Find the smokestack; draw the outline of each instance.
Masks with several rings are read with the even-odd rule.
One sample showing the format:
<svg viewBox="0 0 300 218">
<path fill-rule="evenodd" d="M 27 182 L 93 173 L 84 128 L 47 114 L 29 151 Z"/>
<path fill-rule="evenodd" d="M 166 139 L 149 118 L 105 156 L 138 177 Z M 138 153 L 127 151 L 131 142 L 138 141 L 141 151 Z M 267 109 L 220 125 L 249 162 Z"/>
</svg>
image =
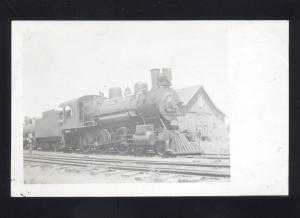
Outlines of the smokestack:
<svg viewBox="0 0 300 218">
<path fill-rule="evenodd" d="M 150 70 L 151 72 L 152 88 L 153 89 L 159 88 L 158 87 L 158 78 L 160 74 L 160 69 L 156 68 Z"/>
</svg>

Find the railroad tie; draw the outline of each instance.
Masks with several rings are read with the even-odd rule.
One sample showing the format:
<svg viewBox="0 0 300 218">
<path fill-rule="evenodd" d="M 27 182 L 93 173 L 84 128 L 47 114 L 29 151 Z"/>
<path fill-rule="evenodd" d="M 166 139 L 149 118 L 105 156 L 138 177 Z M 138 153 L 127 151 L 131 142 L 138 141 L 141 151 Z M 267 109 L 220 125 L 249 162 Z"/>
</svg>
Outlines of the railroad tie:
<svg viewBox="0 0 300 218">
<path fill-rule="evenodd" d="M 134 176 L 139 174 L 142 172 L 124 172 L 123 174 L 122 172 L 122 177 L 126 178 Z"/>
<path fill-rule="evenodd" d="M 83 170 L 81 169 L 83 168 L 73 167 L 66 167 L 64 170 L 68 172 L 77 172 L 77 173 Z"/>
<path fill-rule="evenodd" d="M 207 177 L 195 176 L 193 177 L 182 177 L 177 180 L 179 182 L 185 183 L 192 182 L 197 182 L 202 180 L 206 178 Z"/>
<path fill-rule="evenodd" d="M 121 173 L 118 171 L 108 171 L 110 172 L 106 172 L 105 175 L 106 176 L 110 176 L 115 175 Z"/>
<path fill-rule="evenodd" d="M 91 173 L 89 174 L 94 175 L 105 173 L 109 172 L 108 171 L 107 169 L 101 169 L 97 170 L 93 170 L 89 172 Z"/>
<path fill-rule="evenodd" d="M 157 177 L 154 178 L 154 182 L 163 182 L 171 178 L 174 178 L 178 176 L 179 175 L 173 174 L 169 174 L 167 175 L 161 175 Z"/>
<path fill-rule="evenodd" d="M 29 166 L 33 168 L 34 167 L 40 167 L 40 164 L 36 164 L 30 163 Z"/>
<path fill-rule="evenodd" d="M 155 174 L 154 175 L 149 173 L 150 174 L 144 174 L 135 176 L 135 180 L 138 181 L 140 181 L 153 177 Z"/>
</svg>

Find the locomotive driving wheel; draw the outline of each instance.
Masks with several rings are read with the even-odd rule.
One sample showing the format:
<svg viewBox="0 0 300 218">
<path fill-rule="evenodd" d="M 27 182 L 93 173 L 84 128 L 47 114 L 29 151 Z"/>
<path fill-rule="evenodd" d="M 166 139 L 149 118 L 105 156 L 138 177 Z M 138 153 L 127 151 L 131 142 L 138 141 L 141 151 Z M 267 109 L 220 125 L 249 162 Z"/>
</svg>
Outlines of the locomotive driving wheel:
<svg viewBox="0 0 300 218">
<path fill-rule="evenodd" d="M 91 133 L 87 132 L 85 133 L 83 133 L 80 137 L 80 146 L 79 146 L 81 151 L 84 153 L 86 153 L 90 152 L 92 143 L 93 143 L 93 135 Z"/>
<path fill-rule="evenodd" d="M 119 154 L 127 154 L 129 152 L 130 148 L 128 141 L 127 143 L 128 129 L 125 127 L 120 127 L 115 133 L 115 135 L 114 140 L 118 141 L 115 147 Z"/>
<path fill-rule="evenodd" d="M 96 150 L 101 153 L 107 153 L 110 147 L 109 143 L 111 142 L 111 135 L 107 129 L 102 129 L 98 131 L 96 135 L 96 143 L 95 141 L 96 146 Z"/>
</svg>

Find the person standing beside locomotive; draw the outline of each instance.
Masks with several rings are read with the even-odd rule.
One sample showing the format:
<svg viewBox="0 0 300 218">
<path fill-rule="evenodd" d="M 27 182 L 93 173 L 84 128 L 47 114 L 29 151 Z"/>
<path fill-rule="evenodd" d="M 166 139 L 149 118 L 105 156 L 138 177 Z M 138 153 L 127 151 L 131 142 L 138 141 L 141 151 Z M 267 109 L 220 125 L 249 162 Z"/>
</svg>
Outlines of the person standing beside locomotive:
<svg viewBox="0 0 300 218">
<path fill-rule="evenodd" d="M 27 142 L 28 140 L 29 151 L 30 155 L 32 153 L 33 145 L 33 138 L 32 133 L 29 133 L 28 135 Z"/>
</svg>

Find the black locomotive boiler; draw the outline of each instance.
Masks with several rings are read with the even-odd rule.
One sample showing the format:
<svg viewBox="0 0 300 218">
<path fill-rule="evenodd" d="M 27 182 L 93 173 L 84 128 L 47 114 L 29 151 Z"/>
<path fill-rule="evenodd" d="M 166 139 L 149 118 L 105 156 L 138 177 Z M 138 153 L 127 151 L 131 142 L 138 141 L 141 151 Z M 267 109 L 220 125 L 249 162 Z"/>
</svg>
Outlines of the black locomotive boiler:
<svg viewBox="0 0 300 218">
<path fill-rule="evenodd" d="M 160 155 L 173 154 L 197 153 L 201 152 L 200 146 L 191 143 L 177 130 L 176 119 L 179 115 L 179 110 L 181 102 L 177 94 L 171 86 L 172 77 L 171 70 L 167 68 L 151 70 L 152 87 L 149 90 L 146 83 L 138 82 L 134 85 L 133 95 L 127 91 L 124 97 L 121 88 L 117 87 L 113 87 L 109 89 L 109 96 L 105 97 L 101 92 L 99 95 L 89 95 L 80 97 L 63 103 L 59 105 L 59 111 L 56 111 L 57 115 L 56 121 L 59 125 L 51 125 L 51 131 L 48 138 L 43 130 L 43 140 L 39 140 L 48 146 L 52 143 L 55 143 L 54 148 L 57 144 L 62 144 L 63 148 L 69 150 L 80 150 L 85 153 L 93 151 L 101 153 L 116 152 L 123 154 L 133 153 L 137 155 L 150 151 L 153 151 Z M 57 141 L 59 134 L 61 139 L 61 143 Z M 39 128 L 47 129 L 41 125 Z"/>
</svg>

